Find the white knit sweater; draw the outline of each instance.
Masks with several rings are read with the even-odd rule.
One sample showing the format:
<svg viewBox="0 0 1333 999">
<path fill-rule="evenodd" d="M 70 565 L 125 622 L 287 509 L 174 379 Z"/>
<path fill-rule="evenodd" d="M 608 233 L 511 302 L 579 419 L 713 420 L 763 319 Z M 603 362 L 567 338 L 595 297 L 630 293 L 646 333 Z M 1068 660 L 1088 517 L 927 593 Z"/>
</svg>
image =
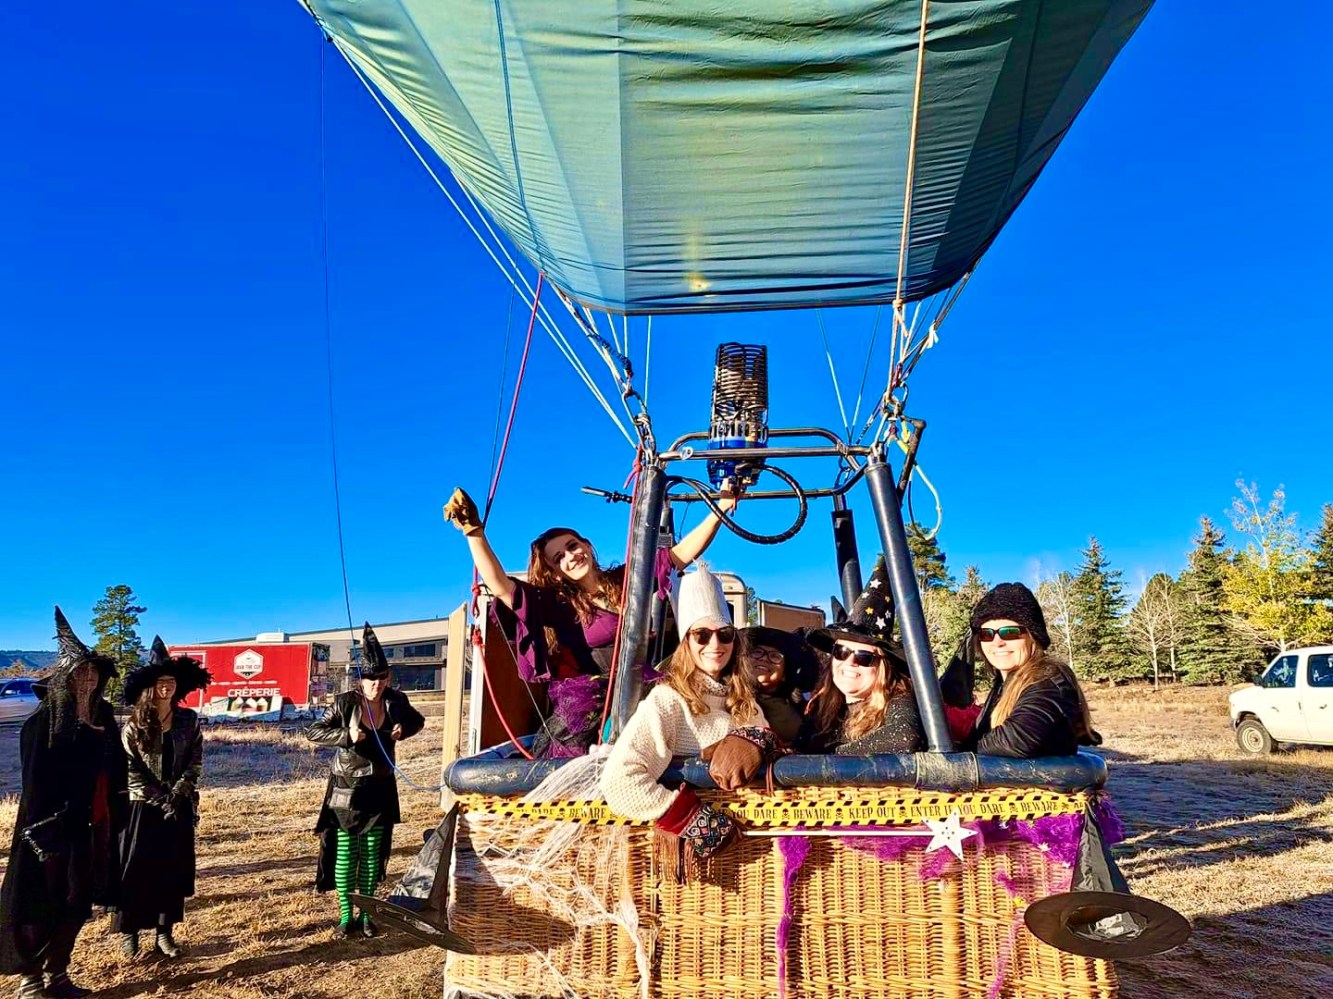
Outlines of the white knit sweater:
<svg viewBox="0 0 1333 999">
<path fill-rule="evenodd" d="M 655 821 L 667 811 L 678 791 L 664 787 L 657 782 L 674 756 L 696 756 L 701 749 L 719 741 L 739 725 L 726 709 L 726 685 L 698 673 L 702 698 L 709 709 L 705 714 L 695 715 L 679 693 L 664 683 L 655 686 L 637 709 L 613 747 L 602 774 L 602 791 L 609 806 L 618 814 L 637 821 Z M 768 726 L 761 713 L 751 724 Z"/>
</svg>

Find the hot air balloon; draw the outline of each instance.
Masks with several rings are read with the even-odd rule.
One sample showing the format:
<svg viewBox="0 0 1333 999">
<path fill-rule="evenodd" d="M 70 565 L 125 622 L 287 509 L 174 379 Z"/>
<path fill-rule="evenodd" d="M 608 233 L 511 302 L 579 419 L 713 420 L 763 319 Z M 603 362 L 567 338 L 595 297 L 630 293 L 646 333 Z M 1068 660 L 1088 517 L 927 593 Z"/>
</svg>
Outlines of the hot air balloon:
<svg viewBox="0 0 1333 999">
<path fill-rule="evenodd" d="M 658 447 L 643 400 L 635 417 L 639 472 L 631 510 L 631 556 L 608 734 L 614 739 L 638 705 L 654 604 L 647 573 L 677 485 L 713 504 L 719 479 L 776 474 L 783 486 L 751 497 L 799 499 L 798 530 L 810 499 L 833 497 L 838 571 L 847 603 L 860 591 L 857 547 L 842 497 L 863 478 L 868 486 L 930 752 L 902 757 L 783 757 L 769 771 L 773 792 L 711 793 L 751 824 L 755 837 L 703 887 L 673 888 L 650 856 L 645 833 L 574 793 L 565 760 L 524 761 L 511 744 L 453 763 L 445 779 L 458 801 L 395 900 L 378 904 L 386 918 L 452 950 L 446 972 L 454 988 L 539 995 L 829 995 L 972 994 L 1019 981 L 1054 994 L 1112 994 L 1115 976 L 1103 960 L 1071 959 L 1023 934 L 1015 921 L 1035 895 L 1058 898 L 1066 886 L 1021 844 L 997 835 L 938 879 L 919 877 L 838 836 L 910 837 L 928 820 L 936 845 L 968 836 L 958 822 L 1082 820 L 1095 841 L 1093 810 L 1106 770 L 1098 756 L 1011 761 L 953 752 L 905 533 L 901 501 L 923 425 L 908 418 L 896 394 L 955 295 L 1034 183 L 1115 58 L 1149 12 L 1151 0 L 443 0 L 303 0 L 329 39 L 385 107 L 440 158 L 476 213 L 475 230 L 502 268 L 512 246 L 563 299 L 570 315 L 620 369 L 624 394 L 634 396 L 629 360 L 600 333 L 598 314 L 641 316 L 878 304 L 892 307 L 896 346 L 870 441 L 815 428 L 768 428 L 764 353 L 750 344 L 719 348 L 710 428 Z M 1146 939 L 1119 882 L 1095 901 L 1055 916 L 1066 936 Z M 777 461 L 837 457 L 843 467 L 831 486 L 805 489 Z M 917 329 L 907 306 L 932 298 L 941 303 L 928 329 Z M 707 768 L 686 760 L 670 777 L 709 789 Z M 839 880 L 853 879 L 870 920 L 837 895 Z M 711 482 L 667 472 L 688 461 L 708 462 Z M 896 482 L 887 457 L 893 442 L 908 453 Z M 808 891 L 797 878 L 806 855 L 817 856 Z M 1087 847 L 1104 870 L 1110 854 Z M 534 320 L 543 307 L 529 284 Z"/>
</svg>

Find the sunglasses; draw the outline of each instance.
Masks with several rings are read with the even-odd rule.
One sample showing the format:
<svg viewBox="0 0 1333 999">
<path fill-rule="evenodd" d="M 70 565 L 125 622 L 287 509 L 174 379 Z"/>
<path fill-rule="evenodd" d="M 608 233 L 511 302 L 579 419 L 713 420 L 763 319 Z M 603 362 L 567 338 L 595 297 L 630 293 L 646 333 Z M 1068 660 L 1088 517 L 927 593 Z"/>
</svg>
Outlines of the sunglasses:
<svg viewBox="0 0 1333 999">
<path fill-rule="evenodd" d="M 1013 625 L 996 628 L 976 628 L 976 633 L 981 642 L 991 642 L 997 639 L 1012 641 L 1027 633 L 1027 628 L 1017 625 Z"/>
<path fill-rule="evenodd" d="M 732 626 L 725 626 L 715 629 L 703 627 L 692 629 L 689 633 L 692 639 L 701 646 L 708 646 L 715 635 L 721 644 L 732 644 L 736 638 L 736 629 Z"/>
<path fill-rule="evenodd" d="M 865 650 L 854 650 L 840 643 L 834 643 L 831 652 L 832 658 L 836 661 L 850 660 L 856 666 L 862 668 L 870 668 L 876 666 L 882 659 L 882 655 L 877 652 Z"/>
</svg>

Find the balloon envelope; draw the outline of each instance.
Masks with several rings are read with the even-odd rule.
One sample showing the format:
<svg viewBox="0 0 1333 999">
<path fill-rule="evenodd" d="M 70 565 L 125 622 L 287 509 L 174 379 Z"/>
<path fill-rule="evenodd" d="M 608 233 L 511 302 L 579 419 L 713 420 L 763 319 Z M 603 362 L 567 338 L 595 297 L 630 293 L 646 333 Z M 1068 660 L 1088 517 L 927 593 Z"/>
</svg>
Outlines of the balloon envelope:
<svg viewBox="0 0 1333 999">
<path fill-rule="evenodd" d="M 918 63 L 921 0 L 304 0 L 339 46 L 389 99 L 524 254 L 567 294 L 589 306 L 614 312 L 659 313 L 892 302 L 898 289 L 899 255 Z M 1151 7 L 1151 0 L 931 0 L 928 16 L 903 298 L 915 301 L 950 286 L 970 270 L 1023 198 L 1113 60 Z"/>
</svg>

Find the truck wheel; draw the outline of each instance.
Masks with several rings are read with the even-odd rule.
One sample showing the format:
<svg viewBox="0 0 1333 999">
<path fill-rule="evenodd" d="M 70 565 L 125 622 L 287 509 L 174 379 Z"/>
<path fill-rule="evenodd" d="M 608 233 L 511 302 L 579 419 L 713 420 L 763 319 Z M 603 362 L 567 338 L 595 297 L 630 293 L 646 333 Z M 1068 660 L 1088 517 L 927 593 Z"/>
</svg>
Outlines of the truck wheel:
<svg viewBox="0 0 1333 999">
<path fill-rule="evenodd" d="M 1242 751 L 1255 755 L 1263 755 L 1271 753 L 1274 748 L 1274 743 L 1272 738 L 1260 721 L 1254 718 L 1248 718 L 1241 722 L 1236 731 L 1236 739 L 1239 747 Z"/>
</svg>

